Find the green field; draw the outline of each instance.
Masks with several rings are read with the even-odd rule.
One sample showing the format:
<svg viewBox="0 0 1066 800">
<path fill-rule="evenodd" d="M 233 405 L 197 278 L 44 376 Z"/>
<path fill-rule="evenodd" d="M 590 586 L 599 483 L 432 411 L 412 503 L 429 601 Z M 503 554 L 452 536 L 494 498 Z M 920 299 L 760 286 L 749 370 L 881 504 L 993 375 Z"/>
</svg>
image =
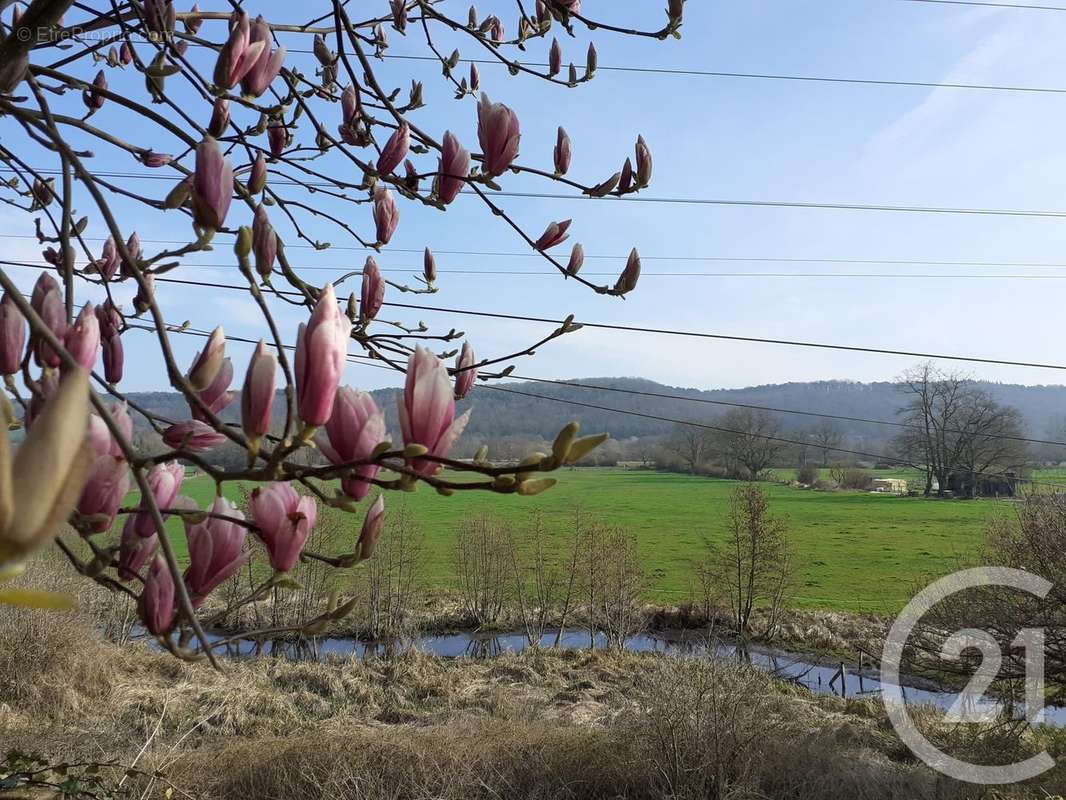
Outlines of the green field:
<svg viewBox="0 0 1066 800">
<path fill-rule="evenodd" d="M 789 521 L 799 574 L 796 604 L 808 608 L 887 612 L 899 609 L 912 595 L 917 582 L 924 577 L 947 573 L 976 552 L 989 516 L 1003 511 L 1008 504 L 997 500 L 943 501 L 852 492 L 818 492 L 763 482 L 773 512 Z M 654 600 L 679 603 L 688 597 L 693 562 L 704 550 L 705 542 L 724 540 L 730 493 L 735 482 L 674 474 L 610 469 L 575 469 L 558 472 L 559 485 L 537 497 L 504 496 L 486 492 L 460 492 L 448 499 L 424 488 L 415 493 L 389 492 L 385 501 L 393 512 L 404 504 L 426 538 L 425 573 L 431 585 L 447 586 L 451 573 L 451 546 L 457 525 L 465 518 L 487 512 L 521 525 L 533 508 L 540 511 L 548 531 L 566 531 L 578 510 L 603 522 L 630 530 L 638 539 Z M 212 497 L 213 483 L 203 478 L 188 479 L 183 490 L 206 508 Z M 178 521 L 170 520 L 176 546 L 184 552 L 184 541 Z M 362 517 L 352 514 L 352 536 L 356 535 Z"/>
</svg>

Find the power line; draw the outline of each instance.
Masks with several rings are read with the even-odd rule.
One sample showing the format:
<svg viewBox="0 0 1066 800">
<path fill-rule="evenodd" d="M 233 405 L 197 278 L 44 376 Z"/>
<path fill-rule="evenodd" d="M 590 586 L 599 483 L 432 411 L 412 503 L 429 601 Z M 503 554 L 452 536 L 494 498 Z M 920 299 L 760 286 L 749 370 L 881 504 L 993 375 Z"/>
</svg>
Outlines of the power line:
<svg viewBox="0 0 1066 800">
<path fill-rule="evenodd" d="M 1060 364 L 912 351 L 852 345 L 729 334 L 593 322 L 574 319 L 573 323 L 587 328 L 648 334 L 654 334 L 727 341 L 736 341 L 794 347 L 875 354 L 904 356 L 914 358 L 954 361 L 1066 371 L 1066 365 Z M 384 306 L 418 311 L 514 321 L 545 323 L 555 325 L 562 325 L 565 320 L 522 315 L 385 301 Z M 247 286 L 213 283 L 174 278 L 158 277 L 155 282 L 208 288 L 247 291 Z M 303 297 L 299 292 L 275 290 L 277 295 Z M 6 262 L 14 266 L 40 268 L 36 265 L 14 262 Z"/>
<path fill-rule="evenodd" d="M 1004 2 L 992 2 L 984 0 L 901 0 L 905 2 L 954 6 L 986 7 L 991 8 L 1048 11 L 1066 11 L 1066 6 L 1032 5 Z"/>
<path fill-rule="evenodd" d="M 1050 210 L 979 208 L 828 202 L 680 197 L 609 196 L 594 198 L 579 194 L 530 192 L 503 190 L 483 192 L 486 196 L 512 198 L 684 205 L 701 205 L 725 207 L 745 207 L 902 213 L 1059 219 L 1066 218 L 1066 211 Z M 170 181 L 174 176 L 96 171 L 95 177 Z M 323 181 L 308 181 L 304 182 L 281 178 L 272 178 L 271 184 L 316 188 L 337 188 L 334 184 Z M 61 171 L 49 168 L 33 170 L 42 175 L 58 175 Z M 472 190 L 462 190 L 461 195 L 475 197 L 481 196 Z M 0 172 L 12 171 L 8 168 L 0 168 Z"/>
<path fill-rule="evenodd" d="M 871 258 L 751 256 L 648 255 L 641 253 L 642 262 L 656 260 L 686 262 L 835 264 L 905 266 L 937 266 L 997 268 L 1066 269 L 1066 262 L 1036 262 Z M 433 248 L 432 252 L 437 255 L 457 255 L 518 258 L 544 258 L 539 252 L 464 250 L 439 249 Z M 629 254 L 595 254 L 585 253 L 585 260 L 599 259 L 624 262 Z M 384 256 L 394 253 L 423 254 L 423 248 L 410 248 L 388 247 L 380 251 Z M 365 252 L 374 250 L 360 245 L 341 245 L 333 244 L 327 250 Z M 141 242 L 147 244 L 187 244 L 187 240 L 140 238 Z M 23 239 L 37 241 L 36 235 L 0 233 L 0 239 Z M 294 243 L 285 245 L 285 250 L 300 249 L 320 250 L 312 245 Z M 84 241 L 105 241 L 105 237 L 93 236 L 81 236 Z M 318 269 L 320 267 L 301 267 Z"/>
</svg>

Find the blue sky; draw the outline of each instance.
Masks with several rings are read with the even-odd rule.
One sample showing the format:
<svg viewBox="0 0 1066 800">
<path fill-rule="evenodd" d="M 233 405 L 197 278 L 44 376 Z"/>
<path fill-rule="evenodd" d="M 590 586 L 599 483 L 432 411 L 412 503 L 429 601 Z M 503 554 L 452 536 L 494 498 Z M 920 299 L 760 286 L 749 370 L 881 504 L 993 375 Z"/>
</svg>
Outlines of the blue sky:
<svg viewBox="0 0 1066 800">
<path fill-rule="evenodd" d="M 1062 363 L 1061 280 L 950 278 L 955 274 L 1066 274 L 1066 270 L 703 262 L 663 257 L 820 258 L 1065 262 L 1066 220 L 506 198 L 506 209 L 535 236 L 550 220 L 574 218 L 571 234 L 591 253 L 618 257 L 586 260 L 586 272 L 617 272 L 634 244 L 646 258 L 640 287 L 624 301 L 596 296 L 535 258 L 438 255 L 439 269 L 539 269 L 536 276 L 441 275 L 439 294 L 423 299 L 389 293 L 386 299 L 550 317 L 572 313 L 582 320 Z M 601 72 L 591 84 L 566 91 L 486 65 L 481 87 L 516 110 L 522 123 L 521 163 L 550 168 L 555 125 L 566 126 L 574 143 L 573 177 L 592 183 L 618 169 L 641 132 L 655 155 L 655 177 L 645 196 L 1041 209 L 1066 209 L 1066 96 Z M 596 34 L 601 64 L 934 81 L 1066 86 L 1066 13 L 965 8 L 888 0 L 688 0 L 682 41 L 657 42 Z M 639 375 L 674 385 L 714 388 L 811 379 L 891 380 L 915 359 L 585 330 L 545 346 L 534 359 L 516 361 L 518 373 L 546 377 Z M 403 202 L 394 248 L 523 252 L 523 244 L 473 198 L 460 197 L 446 215 Z M 427 104 L 413 119 L 439 137 L 447 127 L 476 150 L 475 102 L 455 101 L 434 65 L 387 60 L 378 70 L 381 83 L 406 89 L 412 76 L 424 81 Z M 204 327 L 221 320 L 232 335 L 262 336 L 255 309 L 237 293 L 167 286 L 164 308 L 170 321 Z M 427 324 L 465 329 L 480 356 L 498 355 L 525 346 L 547 330 L 544 325 L 424 315 Z M 665 271 L 944 273 L 941 279 L 722 277 L 655 277 Z M 147 333 L 127 336 L 129 390 L 164 388 L 166 381 Z M 148 239 L 186 237 L 186 220 L 118 201 L 123 224 Z M 607 20 L 659 23 L 664 2 L 585 0 L 587 14 Z M 361 269 L 364 252 L 296 249 L 296 238 L 275 215 L 294 265 Z M 202 266 L 230 259 L 228 242 L 215 253 L 190 260 L 172 275 L 234 283 L 235 269 Z M 978 376 L 1021 383 L 1060 383 L 1060 372 L 974 365 Z M 352 366 L 347 382 L 366 389 L 397 383 L 387 372 Z M 141 170 L 132 158 L 94 146 L 98 169 Z M 420 269 L 418 255 L 388 251 L 377 259 L 382 269 Z M 111 86 L 143 98 L 143 82 L 136 73 L 110 70 Z M 330 205 L 370 236 L 370 209 Z M 33 233 L 26 220 L 4 209 L 0 224 L 4 233 Z M 583 63 L 587 33 L 563 42 L 565 59 Z M 391 53 L 422 52 L 412 30 L 405 40 L 390 30 Z M 555 192 L 554 184 L 509 176 L 505 188 Z M 290 22 L 286 4 L 247 2 L 245 7 Z M 279 322 L 291 341 L 303 316 L 279 305 Z M 7 240 L 10 257 L 36 258 L 33 241 Z M 512 3 L 479 3 L 482 13 L 499 11 L 513 30 Z M 311 223 L 309 228 L 336 245 L 348 245 L 341 232 Z M 199 342 L 175 336 L 177 353 L 190 360 Z M 231 344 L 239 374 L 251 348 Z M 387 308 L 381 316 L 414 322 L 419 315 Z M 136 182 L 159 197 L 169 188 L 163 181 Z M 107 105 L 96 121 L 129 120 Z M 338 109 L 321 103 L 321 115 L 333 125 Z M 291 54 L 290 61 L 312 69 L 312 56 Z M 534 43 L 528 59 L 543 61 L 546 48 Z M 308 280 L 325 281 L 330 270 L 307 271 Z M 146 139 L 137 143 L 167 151 L 169 143 Z M 235 203 L 233 223 L 250 214 Z M 5 120 L 0 136 L 19 136 Z M 80 111 L 80 99 L 56 100 Z M 131 125 L 131 139 L 149 134 Z M 453 4 L 463 18 L 467 3 Z"/>
</svg>

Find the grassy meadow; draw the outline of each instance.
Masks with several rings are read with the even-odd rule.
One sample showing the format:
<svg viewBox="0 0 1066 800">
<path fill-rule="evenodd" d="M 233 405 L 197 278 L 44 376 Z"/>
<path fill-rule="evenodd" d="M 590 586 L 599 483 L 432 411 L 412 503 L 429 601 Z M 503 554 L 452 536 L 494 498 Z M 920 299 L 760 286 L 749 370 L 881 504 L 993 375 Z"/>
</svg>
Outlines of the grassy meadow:
<svg viewBox="0 0 1066 800">
<path fill-rule="evenodd" d="M 845 491 L 818 492 L 775 483 L 762 483 L 774 513 L 788 519 L 799 573 L 795 605 L 815 609 L 888 612 L 900 609 L 923 578 L 949 573 L 978 550 L 988 517 L 1006 511 L 1008 503 L 988 500 L 946 501 Z M 485 512 L 520 528 L 527 524 L 533 511 L 539 512 L 545 531 L 560 535 L 573 528 L 576 513 L 633 532 L 640 544 L 652 599 L 667 603 L 683 602 L 689 595 L 693 561 L 705 552 L 706 543 L 725 541 L 732 481 L 657 472 L 608 469 L 574 469 L 558 472 L 559 485 L 536 497 L 504 496 L 487 492 L 460 492 L 447 499 L 423 488 L 414 493 L 390 492 L 385 500 L 393 514 L 403 505 L 425 538 L 424 569 L 428 585 L 446 589 L 452 578 L 452 545 L 456 530 L 463 520 Z M 215 490 L 212 481 L 199 477 L 187 480 L 182 490 L 206 508 Z M 178 520 L 171 520 L 172 540 L 183 554 L 185 542 Z M 362 516 L 350 515 L 353 537 L 357 535 Z M 227 486 L 227 495 L 237 500 L 238 486 Z"/>
</svg>

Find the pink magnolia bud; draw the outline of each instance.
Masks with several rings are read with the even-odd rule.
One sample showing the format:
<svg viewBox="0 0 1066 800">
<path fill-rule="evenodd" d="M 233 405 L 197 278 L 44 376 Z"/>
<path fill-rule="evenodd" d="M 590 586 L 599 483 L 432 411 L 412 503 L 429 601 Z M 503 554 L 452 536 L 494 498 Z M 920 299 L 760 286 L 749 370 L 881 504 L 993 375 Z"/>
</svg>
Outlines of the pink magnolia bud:
<svg viewBox="0 0 1066 800">
<path fill-rule="evenodd" d="M 277 572 L 287 572 L 296 564 L 308 537 L 317 520 L 317 508 L 313 497 L 298 495 L 289 483 L 272 483 L 265 488 L 256 488 L 250 496 L 250 509 L 257 528 L 257 535 L 268 550 L 271 565 Z"/>
<path fill-rule="evenodd" d="M 242 11 L 235 11 L 230 17 L 230 36 L 219 52 L 213 76 L 214 83 L 221 88 L 230 89 L 237 85 L 253 67 L 265 47 L 265 42 L 261 41 L 251 42 L 250 33 L 250 25 L 247 14 Z"/>
<path fill-rule="evenodd" d="M 58 283 L 47 273 L 42 273 L 36 283 L 31 296 L 31 306 L 45 324 L 60 341 L 64 340 L 68 326 L 64 304 Z M 30 338 L 34 346 L 34 357 L 38 366 L 57 367 L 60 363 L 60 357 L 41 337 L 35 335 Z"/>
<path fill-rule="evenodd" d="M 107 60 L 108 66 L 115 67 L 119 65 L 119 57 L 117 47 L 111 46 L 108 51 Z"/>
<path fill-rule="evenodd" d="M 420 179 L 417 170 L 410 159 L 405 159 L 404 163 L 405 173 L 403 181 L 404 186 L 412 192 L 418 192 Z"/>
<path fill-rule="evenodd" d="M 633 290 L 636 286 L 640 275 L 641 263 L 637 249 L 633 248 L 623 271 L 618 279 L 612 293 L 619 295 L 623 295 Z"/>
<path fill-rule="evenodd" d="M 617 188 L 618 194 L 624 194 L 628 192 L 632 186 L 633 176 L 633 169 L 631 159 L 627 157 L 621 170 Z"/>
<path fill-rule="evenodd" d="M 401 34 L 405 32 L 407 23 L 407 13 L 405 0 L 390 0 L 390 8 L 392 15 L 394 28 Z"/>
<path fill-rule="evenodd" d="M 234 372 L 231 358 L 224 358 L 221 363 L 214 378 L 206 388 L 196 394 L 211 413 L 216 415 L 232 403 L 235 398 L 235 394 L 229 391 Z M 194 404 L 190 403 L 191 416 L 196 419 L 209 424 L 208 416 Z"/>
<path fill-rule="evenodd" d="M 93 262 L 93 269 L 107 280 L 111 280 L 117 272 L 120 261 L 120 257 L 113 236 L 109 236 L 102 249 L 100 258 Z"/>
<path fill-rule="evenodd" d="M 233 172 L 229 160 L 223 156 L 217 142 L 212 137 L 207 137 L 197 146 L 195 168 L 192 192 L 192 207 L 194 219 L 203 229 L 216 230 L 222 227 L 229 209 L 233 191 Z"/>
<path fill-rule="evenodd" d="M 218 326 L 211 333 L 203 349 L 198 351 L 190 368 L 187 377 L 190 384 L 195 391 L 202 391 L 208 388 L 214 380 L 222 366 L 225 355 L 225 334 L 222 326 Z"/>
<path fill-rule="evenodd" d="M 130 476 L 126 460 L 108 453 L 97 457 L 94 461 L 76 507 L 77 511 L 84 516 L 93 518 L 89 523 L 89 529 L 96 533 L 102 533 L 110 528 L 121 504 L 129 491 L 130 485 Z"/>
<path fill-rule="evenodd" d="M 99 324 L 93 304 L 89 301 L 82 309 L 72 326 L 68 327 L 64 340 L 65 348 L 77 363 L 88 372 L 92 371 L 99 353 L 101 336 Z"/>
<path fill-rule="evenodd" d="M 242 428 L 248 438 L 256 442 L 269 431 L 272 419 L 272 409 L 275 395 L 277 359 L 275 355 L 267 350 L 264 341 L 260 340 L 248 365 L 241 395 L 241 414 Z"/>
<path fill-rule="evenodd" d="M 5 291 L 0 302 L 0 374 L 7 375 L 13 375 L 19 372 L 26 341 L 26 326 L 25 319 L 9 293 Z"/>
<path fill-rule="evenodd" d="M 583 265 L 584 255 L 583 246 L 579 243 L 574 243 L 566 271 L 571 276 L 577 275 Z"/>
<path fill-rule="evenodd" d="M 24 420 L 24 426 L 28 432 L 35 421 L 44 410 L 48 402 L 55 394 L 58 389 L 59 381 L 58 370 L 45 370 L 40 379 L 30 386 L 32 395 Z"/>
<path fill-rule="evenodd" d="M 183 576 L 194 607 L 199 607 L 210 592 L 240 569 L 252 553 L 243 551 L 247 530 L 240 522 L 219 518 L 226 517 L 243 521 L 245 516 L 228 499 L 217 497 L 211 507 L 210 513 L 219 516 L 209 516 L 201 523 L 186 526 L 186 536 L 190 563 Z"/>
<path fill-rule="evenodd" d="M 559 244 L 568 238 L 567 231 L 573 221 L 568 219 L 560 222 L 551 222 L 534 245 L 537 250 L 545 251 Z"/>
<path fill-rule="evenodd" d="M 217 98 L 214 104 L 211 118 L 207 129 L 209 134 L 214 137 L 220 137 L 225 133 L 229 125 L 230 117 L 229 104 L 229 100 L 225 98 Z"/>
<path fill-rule="evenodd" d="M 184 467 L 177 460 L 154 465 L 145 478 L 157 506 L 161 510 L 172 508 L 179 493 L 184 476 Z M 147 510 L 141 510 L 137 515 L 136 532 L 143 537 L 149 536 L 157 531 L 151 515 Z M 141 508 L 145 509 L 145 504 L 142 500 Z M 167 518 L 168 514 L 163 514 L 163 520 Z"/>
<path fill-rule="evenodd" d="M 154 299 L 154 288 L 155 276 L 151 272 L 143 276 L 144 285 L 138 285 L 137 292 L 132 301 L 135 309 L 138 313 L 143 313 L 149 309 Z"/>
<path fill-rule="evenodd" d="M 84 105 L 89 109 L 93 111 L 100 109 L 104 104 L 106 98 L 101 90 L 105 91 L 109 88 L 104 71 L 100 70 L 93 81 L 92 88 L 83 91 L 82 98 Z"/>
<path fill-rule="evenodd" d="M 496 15 L 490 15 L 482 24 L 482 28 L 487 27 L 494 42 L 498 44 L 503 42 L 505 37 L 505 29 L 501 20 Z"/>
<path fill-rule="evenodd" d="M 377 172 L 381 175 L 387 175 L 393 172 L 406 157 L 410 146 L 410 131 L 408 123 L 404 120 L 390 137 L 383 148 L 377 162 Z"/>
<path fill-rule="evenodd" d="M 553 37 L 549 53 L 549 67 L 548 74 L 553 77 L 559 74 L 561 70 L 562 58 L 562 50 L 557 38 Z"/>
<path fill-rule="evenodd" d="M 571 162 L 571 144 L 570 139 L 566 131 L 560 126 L 557 132 L 557 141 L 554 151 L 554 161 L 556 174 L 562 176 L 568 172 Z"/>
<path fill-rule="evenodd" d="M 652 157 L 649 149 L 645 141 L 642 136 L 639 136 L 635 147 L 637 187 L 642 188 L 646 187 L 650 182 L 652 174 Z"/>
<path fill-rule="evenodd" d="M 162 438 L 164 443 L 173 449 L 193 453 L 205 452 L 225 442 L 227 437 L 215 430 L 208 424 L 199 420 L 187 420 L 170 426 L 163 431 Z"/>
<path fill-rule="evenodd" d="M 124 363 L 124 353 L 120 333 L 123 320 L 119 308 L 115 307 L 110 299 L 96 308 L 96 312 L 103 349 L 103 359 L 105 374 L 105 379 L 108 383 L 117 384 L 122 380 Z"/>
<path fill-rule="evenodd" d="M 342 91 L 341 98 L 342 121 L 338 128 L 342 140 L 349 144 L 359 145 L 359 138 L 357 134 L 356 127 L 362 115 L 358 90 L 353 86 L 348 86 Z"/>
<path fill-rule="evenodd" d="M 325 428 L 325 436 L 320 435 L 317 440 L 318 446 L 332 465 L 343 465 L 362 460 L 368 460 L 377 446 L 387 439 L 384 412 L 378 408 L 371 395 L 345 386 L 338 390 L 333 412 Z M 380 469 L 375 463 L 356 466 L 342 478 L 342 491 L 348 496 L 356 500 L 364 499 L 371 487 L 370 480 L 376 477 Z"/>
<path fill-rule="evenodd" d="M 145 0 L 144 4 L 146 25 L 149 31 L 156 33 L 166 33 L 173 30 L 176 17 L 176 13 L 171 0 Z"/>
<path fill-rule="evenodd" d="M 483 168 L 486 174 L 494 177 L 500 175 L 509 168 L 518 154 L 520 139 L 520 126 L 516 115 L 510 108 L 501 103 L 492 103 L 487 94 L 482 93 L 478 108 L 478 132 L 479 142 L 483 152 Z"/>
<path fill-rule="evenodd" d="M 247 186 L 249 193 L 253 195 L 258 194 L 264 190 L 267 180 L 267 169 L 266 160 L 261 150 L 251 168 Z"/>
<path fill-rule="evenodd" d="M 457 399 L 464 399 L 473 386 L 477 377 L 476 358 L 472 346 L 466 340 L 456 360 L 455 386 L 454 393 Z"/>
<path fill-rule="evenodd" d="M 104 455 L 123 458 L 124 454 L 122 449 L 104 419 L 93 412 L 89 417 L 89 422 L 87 432 L 87 439 L 97 457 Z M 133 423 L 128 411 L 127 405 L 124 401 L 122 404 L 113 404 L 110 408 L 108 413 L 113 423 L 127 443 L 132 440 Z"/>
<path fill-rule="evenodd" d="M 141 163 L 150 168 L 159 168 L 168 165 L 174 158 L 168 154 L 157 153 L 151 150 L 146 150 L 141 155 Z"/>
<path fill-rule="evenodd" d="M 397 228 L 399 220 L 399 210 L 392 192 L 381 184 L 377 184 L 373 192 L 373 216 L 376 228 L 376 235 L 378 244 L 388 244 Z"/>
<path fill-rule="evenodd" d="M 480 81 L 479 72 L 476 63 L 470 63 L 469 83 L 469 87 L 472 92 L 477 92 L 480 87 Z"/>
<path fill-rule="evenodd" d="M 138 266 L 143 254 L 142 247 L 137 232 L 133 232 L 126 242 L 126 250 L 129 256 L 129 260 L 122 260 L 121 265 L 123 275 L 127 277 L 131 277 L 135 274 L 133 268 Z"/>
<path fill-rule="evenodd" d="M 590 42 L 587 53 L 586 66 L 586 71 L 585 76 L 586 80 L 592 78 L 598 66 L 598 54 L 594 42 Z"/>
<path fill-rule="evenodd" d="M 469 173 L 470 155 L 451 131 L 444 133 L 442 148 L 442 155 L 439 161 L 439 171 L 438 194 L 441 201 L 445 204 L 450 204 L 460 192 Z"/>
<path fill-rule="evenodd" d="M 151 565 L 138 601 L 138 610 L 142 621 L 149 632 L 156 636 L 162 636 L 169 632 L 173 625 L 176 613 L 174 580 L 164 560 L 160 556 L 156 556 Z"/>
<path fill-rule="evenodd" d="M 190 16 L 183 19 L 183 25 L 187 33 L 194 35 L 198 32 L 203 22 L 202 18 L 195 16 Z M 200 10 L 198 4 L 194 3 L 189 12 L 190 15 L 198 15 Z"/>
<path fill-rule="evenodd" d="M 466 427 L 470 414 L 469 410 L 455 419 L 455 401 L 447 370 L 438 358 L 428 350 L 419 346 L 409 358 L 404 391 L 398 398 L 399 421 L 405 445 L 418 444 L 424 446 L 432 456 L 445 457 Z M 440 470 L 441 465 L 421 458 L 411 460 L 410 467 L 422 475 L 431 476 Z"/>
<path fill-rule="evenodd" d="M 158 538 L 155 534 L 146 538 L 137 535 L 135 528 L 136 517 L 132 515 L 127 517 L 122 532 L 120 543 L 118 573 L 120 579 L 126 583 L 139 577 L 140 571 L 154 554 L 158 547 Z"/>
<path fill-rule="evenodd" d="M 134 55 L 132 47 L 128 41 L 123 41 L 119 50 L 119 61 L 124 66 L 130 64 L 134 59 Z"/>
<path fill-rule="evenodd" d="M 286 126 L 280 122 L 275 122 L 267 126 L 267 133 L 269 149 L 273 158 L 280 158 L 283 153 L 288 143 L 288 132 Z"/>
<path fill-rule="evenodd" d="M 310 320 L 306 325 L 301 323 L 298 332 L 295 357 L 295 371 L 300 417 L 309 426 L 323 425 L 331 415 L 335 397 L 346 361 L 348 340 L 351 332 L 351 322 L 340 312 L 332 284 L 327 284 L 320 295 Z"/>
<path fill-rule="evenodd" d="M 434 256 L 427 246 L 424 251 L 424 264 L 423 275 L 427 284 L 432 284 L 436 281 L 437 274 Z"/>
<path fill-rule="evenodd" d="M 263 45 L 261 51 L 241 80 L 242 93 L 245 98 L 257 98 L 264 94 L 279 73 L 286 54 L 286 49 L 282 46 L 275 51 L 271 51 L 272 44 L 270 28 L 262 16 L 258 16 L 250 29 L 250 48 L 259 44 Z"/>
<path fill-rule="evenodd" d="M 316 33 L 313 38 L 313 52 L 322 67 L 328 67 L 333 64 L 335 59 L 334 55 L 328 46 L 324 37 L 320 34 Z"/>
<path fill-rule="evenodd" d="M 376 544 L 383 530 L 385 518 L 384 494 L 380 494 L 368 510 L 361 529 L 360 535 L 355 548 L 360 561 L 368 559 L 372 557 Z"/>
<path fill-rule="evenodd" d="M 376 317 L 382 305 L 385 291 L 385 283 L 374 258 L 370 256 L 366 261 L 363 272 L 360 301 L 361 305 L 360 312 L 364 321 L 369 321 Z"/>
<path fill-rule="evenodd" d="M 268 278 L 272 272 L 277 253 L 277 237 L 268 217 L 265 206 L 260 204 L 254 212 L 252 230 L 253 237 L 252 242 L 256 268 L 257 272 L 264 278 Z"/>
</svg>

